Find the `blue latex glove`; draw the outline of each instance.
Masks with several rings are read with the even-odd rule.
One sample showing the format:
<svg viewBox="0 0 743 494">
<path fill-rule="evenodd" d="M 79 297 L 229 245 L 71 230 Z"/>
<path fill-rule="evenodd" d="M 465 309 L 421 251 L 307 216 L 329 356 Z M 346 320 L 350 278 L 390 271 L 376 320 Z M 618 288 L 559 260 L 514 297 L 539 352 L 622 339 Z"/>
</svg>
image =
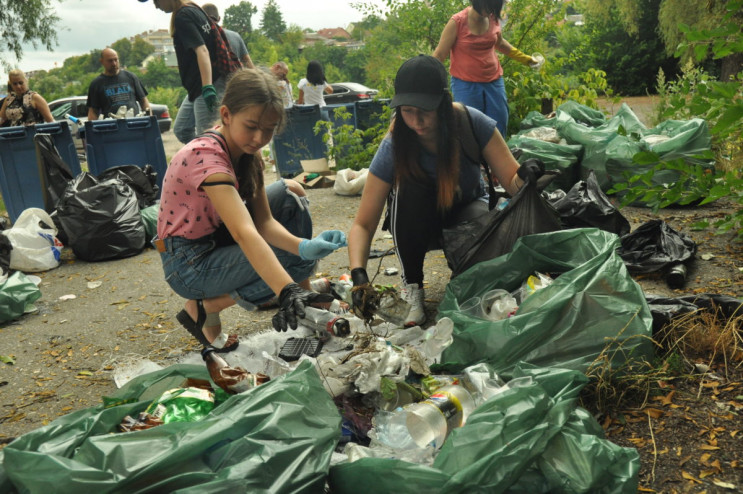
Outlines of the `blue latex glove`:
<svg viewBox="0 0 743 494">
<path fill-rule="evenodd" d="M 214 86 L 210 84 L 202 87 L 202 96 L 207 106 L 207 109 L 211 112 L 215 111 L 217 107 L 217 94 L 216 90 Z"/>
<path fill-rule="evenodd" d="M 313 260 L 320 259 L 330 254 L 337 249 L 347 245 L 345 234 L 341 231 L 337 230 L 329 230 L 323 232 L 319 235 L 311 240 L 307 239 L 303 239 L 299 245 L 299 255 L 304 260 Z"/>
</svg>

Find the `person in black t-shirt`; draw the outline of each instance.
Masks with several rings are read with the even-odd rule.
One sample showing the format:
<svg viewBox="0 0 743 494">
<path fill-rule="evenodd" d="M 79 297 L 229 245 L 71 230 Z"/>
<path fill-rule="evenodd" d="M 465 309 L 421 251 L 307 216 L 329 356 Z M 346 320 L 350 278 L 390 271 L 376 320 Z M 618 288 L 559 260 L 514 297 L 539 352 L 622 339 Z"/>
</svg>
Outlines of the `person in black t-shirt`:
<svg viewBox="0 0 743 494">
<path fill-rule="evenodd" d="M 172 14 L 170 30 L 177 59 L 182 84 L 188 93 L 187 100 L 193 103 L 193 115 L 198 136 L 217 122 L 219 116 L 217 110 L 224 92 L 226 79 L 223 75 L 212 71 L 212 54 L 217 53 L 211 26 L 212 22 L 198 5 L 186 0 L 153 0 L 155 7 L 164 12 Z M 180 111 L 173 128 L 181 127 Z"/>
<path fill-rule="evenodd" d="M 101 114 L 107 117 L 118 112 L 119 107 L 133 108 L 135 114 L 139 113 L 136 103 L 139 103 L 141 110 L 150 115 L 150 104 L 147 98 L 147 93 L 137 76 L 125 70 L 120 69 L 119 60 L 117 52 L 109 47 L 101 52 L 100 61 L 105 71 L 90 83 L 87 102 L 88 110 L 88 120 L 97 120 Z"/>
</svg>

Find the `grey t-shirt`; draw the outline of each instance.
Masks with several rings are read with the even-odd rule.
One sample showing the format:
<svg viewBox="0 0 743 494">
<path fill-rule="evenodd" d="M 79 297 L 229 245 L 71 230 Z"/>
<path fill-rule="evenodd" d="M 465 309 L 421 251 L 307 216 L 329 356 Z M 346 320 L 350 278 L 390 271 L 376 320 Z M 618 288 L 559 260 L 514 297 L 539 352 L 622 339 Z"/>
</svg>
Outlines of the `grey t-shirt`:
<svg viewBox="0 0 743 494">
<path fill-rule="evenodd" d="M 238 59 L 242 63 L 244 58 L 248 55 L 248 51 L 244 41 L 238 33 L 234 31 L 223 28 L 231 49 Z"/>
<path fill-rule="evenodd" d="M 487 192 L 479 164 L 467 158 L 464 152 L 460 150 L 460 164 L 459 187 L 460 193 L 456 199 L 456 203 L 467 203 L 479 198 L 486 199 Z M 369 172 L 389 184 L 393 184 L 395 175 L 393 150 L 394 146 L 390 134 L 382 141 L 369 167 Z M 467 107 L 470 113 L 476 139 L 482 149 L 486 146 L 495 131 L 496 121 L 474 108 Z M 428 177 L 435 181 L 437 176 L 436 171 L 436 156 L 425 150 L 421 150 L 419 158 L 419 164 Z"/>
</svg>

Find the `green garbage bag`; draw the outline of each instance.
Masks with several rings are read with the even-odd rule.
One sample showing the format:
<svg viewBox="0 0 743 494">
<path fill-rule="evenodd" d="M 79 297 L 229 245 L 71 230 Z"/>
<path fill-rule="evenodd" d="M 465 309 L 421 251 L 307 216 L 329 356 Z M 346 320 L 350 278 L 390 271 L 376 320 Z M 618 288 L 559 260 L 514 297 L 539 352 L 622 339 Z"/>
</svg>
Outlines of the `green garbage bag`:
<svg viewBox="0 0 743 494">
<path fill-rule="evenodd" d="M 150 245 L 151 240 L 156 236 L 157 230 L 157 220 L 160 206 L 159 202 L 146 208 L 140 210 L 145 231 L 145 237 L 146 245 Z"/>
<path fill-rule="evenodd" d="M 606 116 L 600 111 L 578 103 L 571 100 L 561 104 L 556 111 L 560 119 L 560 113 L 569 115 L 575 121 L 585 126 L 594 127 L 598 127 L 606 123 Z"/>
<path fill-rule="evenodd" d="M 442 352 L 441 364 L 435 364 L 436 372 L 457 373 L 467 366 L 482 362 L 490 364 L 498 374 L 506 374 L 517 362 L 522 361 L 545 367 L 559 367 L 585 371 L 604 351 L 614 365 L 619 365 L 629 359 L 652 359 L 652 317 L 642 289 L 631 277 L 616 250 L 620 245 L 619 236 L 592 227 L 525 236 L 519 239 L 510 253 L 478 264 L 461 274 L 447 285 L 445 295 L 439 307 L 438 317 L 450 317 L 455 323 L 453 343 Z M 534 272 L 559 274 L 550 285 L 535 292 L 524 300 L 514 315 L 504 320 L 493 321 L 476 318 L 459 310 L 460 304 L 495 288 L 513 292 Z"/>
<path fill-rule="evenodd" d="M 182 386 L 186 378 L 209 379 L 205 366 L 177 365 L 135 378 L 106 400 L 108 405 L 81 410 L 60 418 L 48 425 L 20 437 L 1 451 L 0 492 L 87 492 L 106 493 L 173 492 L 190 489 L 200 492 L 322 492 L 332 453 L 340 436 L 340 416 L 311 362 L 302 362 L 294 371 L 244 393 L 231 396 L 217 407 L 203 420 L 196 422 L 175 422 L 136 432 L 111 434 L 126 415 L 133 415 L 143 410 L 166 390 Z"/>
<path fill-rule="evenodd" d="M 38 286 L 34 283 L 21 271 L 15 271 L 0 287 L 0 322 L 6 322 L 18 318 L 26 312 L 33 310 L 33 302 L 39 299 L 42 295 Z"/>
<path fill-rule="evenodd" d="M 582 145 L 576 145 L 562 144 L 535 139 L 518 135 L 514 135 L 508 141 L 509 149 L 518 148 L 523 151 L 517 160 L 521 163 L 531 158 L 540 159 L 544 164 L 546 170 L 556 170 L 560 173 L 545 190 L 550 191 L 557 189 L 561 189 L 567 192 L 579 181 L 579 163 L 582 152 Z"/>
<path fill-rule="evenodd" d="M 354 462 L 335 465 L 330 469 L 329 484 L 333 493 L 371 493 L 384 492 L 407 493 L 483 493 L 506 492 L 511 486 L 519 485 L 522 475 L 534 468 L 539 476 L 535 477 L 537 487 L 549 486 L 549 480 L 538 469 L 540 459 L 555 439 L 560 437 L 563 429 L 573 415 L 578 393 L 588 380 L 581 372 L 555 368 L 543 369 L 525 365 L 514 368 L 514 377 L 528 377 L 527 383 L 504 390 L 481 405 L 470 415 L 465 425 L 452 431 L 430 467 L 393 459 L 365 458 Z M 639 469 L 639 458 L 628 453 L 619 465 L 596 462 L 593 471 L 609 470 L 626 471 L 626 477 L 613 476 L 609 482 L 619 492 L 634 492 L 637 488 L 637 473 Z M 583 473 L 564 468 L 567 474 L 577 477 Z M 591 461 L 585 455 L 575 461 Z M 590 435 L 592 430 L 579 430 Z M 526 490 L 512 492 L 532 492 Z"/>
<path fill-rule="evenodd" d="M 525 130 L 538 127 L 548 127 L 555 128 L 556 124 L 556 117 L 548 117 L 544 115 L 537 111 L 530 111 L 526 116 L 520 123 L 519 126 L 521 130 Z"/>
</svg>

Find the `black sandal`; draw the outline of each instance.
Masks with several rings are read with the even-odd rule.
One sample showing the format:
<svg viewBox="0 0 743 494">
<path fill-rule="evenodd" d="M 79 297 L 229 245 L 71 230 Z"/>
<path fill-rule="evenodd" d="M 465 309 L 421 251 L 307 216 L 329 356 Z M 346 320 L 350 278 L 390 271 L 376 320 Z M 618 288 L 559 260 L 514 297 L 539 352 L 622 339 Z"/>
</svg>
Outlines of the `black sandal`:
<svg viewBox="0 0 743 494">
<path fill-rule="evenodd" d="M 214 346 L 207 339 L 203 332 L 203 328 L 206 321 L 206 312 L 204 308 L 202 300 L 196 300 L 197 308 L 197 319 L 195 322 L 184 308 L 175 316 L 178 321 L 198 342 L 204 346 Z M 236 334 L 228 336 L 227 341 L 223 347 L 219 348 L 214 347 L 217 353 L 226 353 L 235 350 L 239 344 L 239 340 Z"/>
</svg>

